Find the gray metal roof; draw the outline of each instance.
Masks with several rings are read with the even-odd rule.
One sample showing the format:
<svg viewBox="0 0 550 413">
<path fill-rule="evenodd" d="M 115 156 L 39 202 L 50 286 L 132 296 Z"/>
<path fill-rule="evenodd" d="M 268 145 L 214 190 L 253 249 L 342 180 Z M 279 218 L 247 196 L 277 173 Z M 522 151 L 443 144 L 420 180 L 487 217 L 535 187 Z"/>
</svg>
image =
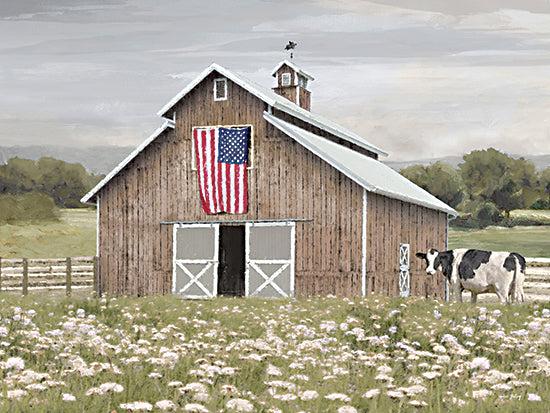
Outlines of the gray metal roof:
<svg viewBox="0 0 550 413">
<path fill-rule="evenodd" d="M 438 210 L 454 216 L 458 216 L 458 212 L 381 162 L 319 136 L 280 119 L 264 111 L 264 118 L 275 127 L 327 162 L 370 192 L 422 206 Z"/>
</svg>

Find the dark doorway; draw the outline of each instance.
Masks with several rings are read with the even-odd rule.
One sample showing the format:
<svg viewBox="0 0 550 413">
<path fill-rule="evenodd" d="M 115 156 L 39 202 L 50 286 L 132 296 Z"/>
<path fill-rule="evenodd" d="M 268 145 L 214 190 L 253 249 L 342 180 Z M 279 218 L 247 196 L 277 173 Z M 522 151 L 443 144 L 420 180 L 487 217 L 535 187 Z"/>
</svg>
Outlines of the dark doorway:
<svg viewBox="0 0 550 413">
<path fill-rule="evenodd" d="M 219 255 L 218 278 L 218 295 L 239 296 L 244 296 L 245 292 L 245 227 L 242 225 L 220 225 L 219 230 Z"/>
</svg>

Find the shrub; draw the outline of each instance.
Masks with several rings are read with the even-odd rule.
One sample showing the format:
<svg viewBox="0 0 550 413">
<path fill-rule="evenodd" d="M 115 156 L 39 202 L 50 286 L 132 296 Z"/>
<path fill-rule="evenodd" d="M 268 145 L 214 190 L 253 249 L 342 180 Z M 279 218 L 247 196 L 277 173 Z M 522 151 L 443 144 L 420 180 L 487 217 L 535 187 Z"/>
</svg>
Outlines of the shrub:
<svg viewBox="0 0 550 413">
<path fill-rule="evenodd" d="M 23 222 L 50 221 L 58 221 L 57 211 L 58 211 L 52 198 L 44 194 L 36 193 L 29 193 L 22 195 L 0 195 L 0 224 Z"/>
<path fill-rule="evenodd" d="M 550 203 L 548 200 L 542 199 L 538 199 L 537 201 L 530 206 L 530 210 L 531 209 L 539 210 L 550 209 Z"/>
</svg>

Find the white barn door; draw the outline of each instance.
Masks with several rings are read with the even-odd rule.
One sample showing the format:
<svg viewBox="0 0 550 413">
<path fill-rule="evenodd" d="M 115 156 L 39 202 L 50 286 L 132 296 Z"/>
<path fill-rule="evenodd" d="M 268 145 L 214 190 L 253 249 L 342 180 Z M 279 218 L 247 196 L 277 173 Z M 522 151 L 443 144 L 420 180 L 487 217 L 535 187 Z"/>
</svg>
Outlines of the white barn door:
<svg viewBox="0 0 550 413">
<path fill-rule="evenodd" d="M 218 271 L 219 225 L 215 224 L 179 224 L 174 226 L 173 279 L 173 293 L 181 295 L 185 298 L 212 298 L 217 295 Z"/>
<path fill-rule="evenodd" d="M 246 262 L 245 285 L 245 297 L 263 297 L 267 298 L 284 297 L 290 297 L 294 295 L 295 247 L 295 222 L 280 222 L 275 223 L 246 223 Z"/>
</svg>

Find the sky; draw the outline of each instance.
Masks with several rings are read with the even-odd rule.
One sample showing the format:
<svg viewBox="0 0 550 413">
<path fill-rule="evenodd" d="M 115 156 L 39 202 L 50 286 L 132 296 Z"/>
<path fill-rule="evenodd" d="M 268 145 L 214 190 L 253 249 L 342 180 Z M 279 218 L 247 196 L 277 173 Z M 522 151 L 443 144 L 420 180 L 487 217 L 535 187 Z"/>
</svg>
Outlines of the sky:
<svg viewBox="0 0 550 413">
<path fill-rule="evenodd" d="M 289 39 L 298 43 L 293 61 L 316 79 L 309 86 L 312 93 L 312 111 L 340 123 L 390 154 L 387 160 L 400 161 L 459 155 L 490 146 L 511 154 L 533 155 L 550 154 L 550 0 L 273 0 L 2 0 L 0 7 L 0 146 L 41 144 L 81 146 L 108 145 L 137 146 L 164 122 L 156 113 L 213 61 L 266 87 L 273 87 L 272 69 L 289 54 L 283 50 Z"/>
</svg>

